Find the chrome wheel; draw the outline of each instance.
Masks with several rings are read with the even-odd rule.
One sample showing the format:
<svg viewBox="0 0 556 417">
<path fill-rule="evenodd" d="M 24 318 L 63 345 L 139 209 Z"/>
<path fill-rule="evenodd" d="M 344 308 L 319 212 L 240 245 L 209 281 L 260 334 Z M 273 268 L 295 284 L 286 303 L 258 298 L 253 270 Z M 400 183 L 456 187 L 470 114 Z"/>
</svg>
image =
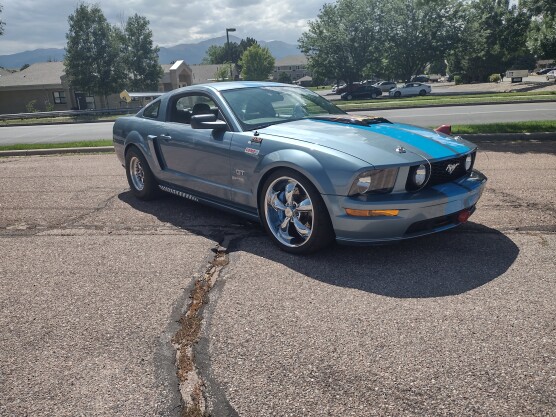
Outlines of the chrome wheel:
<svg viewBox="0 0 556 417">
<path fill-rule="evenodd" d="M 129 170 L 130 178 L 132 182 L 133 186 L 138 191 L 142 191 L 144 188 L 144 184 L 145 174 L 142 165 L 141 161 L 134 155 L 130 160 L 129 166 Z"/>
<path fill-rule="evenodd" d="M 276 179 L 270 184 L 266 190 L 264 202 L 265 217 L 268 227 L 277 240 L 282 244 L 288 247 L 301 247 L 309 240 L 313 231 L 313 222 L 314 216 L 313 203 L 307 191 L 300 182 L 290 177 L 281 177 Z"/>
</svg>

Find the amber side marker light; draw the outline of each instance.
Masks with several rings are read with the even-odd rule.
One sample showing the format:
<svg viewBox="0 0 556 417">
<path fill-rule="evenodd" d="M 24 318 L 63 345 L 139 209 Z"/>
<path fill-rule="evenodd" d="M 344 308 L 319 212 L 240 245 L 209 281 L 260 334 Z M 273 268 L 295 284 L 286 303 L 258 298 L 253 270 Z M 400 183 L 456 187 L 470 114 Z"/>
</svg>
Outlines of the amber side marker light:
<svg viewBox="0 0 556 417">
<path fill-rule="evenodd" d="M 389 216 L 396 216 L 399 214 L 399 210 L 362 210 L 346 208 L 345 210 L 347 214 L 351 216 L 364 217 L 368 217 Z"/>
</svg>

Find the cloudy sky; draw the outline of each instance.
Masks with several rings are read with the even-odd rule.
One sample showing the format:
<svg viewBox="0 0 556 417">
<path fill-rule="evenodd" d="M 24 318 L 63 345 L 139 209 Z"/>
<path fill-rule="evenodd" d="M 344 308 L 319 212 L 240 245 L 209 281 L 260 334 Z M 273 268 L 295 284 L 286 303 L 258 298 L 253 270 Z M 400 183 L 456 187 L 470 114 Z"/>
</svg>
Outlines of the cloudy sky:
<svg viewBox="0 0 556 417">
<path fill-rule="evenodd" d="M 194 43 L 207 39 L 225 35 L 225 28 L 234 27 L 238 30 L 233 34 L 240 38 L 253 37 L 259 40 L 279 40 L 294 44 L 307 27 L 307 21 L 315 18 L 323 4 L 331 0 L 145 0 L 100 0 L 84 2 L 89 4 L 98 3 L 109 23 L 118 24 L 137 12 L 150 20 L 154 43 L 160 46 L 170 46 L 182 43 Z M 68 29 L 67 18 L 75 9 L 80 0 L 0 0 L 3 8 L 0 18 L 6 23 L 4 35 L 0 37 L 0 55 L 11 54 L 41 48 L 61 48 L 65 46 L 65 35 Z"/>
</svg>

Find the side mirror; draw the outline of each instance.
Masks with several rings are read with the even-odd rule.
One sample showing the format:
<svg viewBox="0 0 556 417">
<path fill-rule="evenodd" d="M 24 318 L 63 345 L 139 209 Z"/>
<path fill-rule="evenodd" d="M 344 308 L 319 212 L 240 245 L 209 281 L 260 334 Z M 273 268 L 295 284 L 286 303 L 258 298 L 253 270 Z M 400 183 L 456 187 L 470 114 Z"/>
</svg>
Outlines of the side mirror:
<svg viewBox="0 0 556 417">
<path fill-rule="evenodd" d="M 191 117 L 191 127 L 194 129 L 202 129 L 223 130 L 227 130 L 227 123 L 221 120 L 217 119 L 216 115 L 212 114 L 202 114 L 200 115 L 195 115 Z"/>
</svg>

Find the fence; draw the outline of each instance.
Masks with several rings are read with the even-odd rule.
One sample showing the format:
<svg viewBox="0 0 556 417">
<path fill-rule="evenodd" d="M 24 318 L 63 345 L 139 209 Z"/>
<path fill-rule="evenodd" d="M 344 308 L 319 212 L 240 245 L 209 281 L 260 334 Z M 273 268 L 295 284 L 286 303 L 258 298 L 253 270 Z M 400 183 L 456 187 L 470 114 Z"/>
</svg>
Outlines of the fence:
<svg viewBox="0 0 556 417">
<path fill-rule="evenodd" d="M 40 112 L 9 114 L 0 114 L 0 120 L 27 119 L 51 118 L 62 117 L 99 116 L 126 114 L 136 114 L 142 107 L 137 107 L 135 108 L 107 109 L 91 110 L 76 110 L 60 111 Z"/>
</svg>

